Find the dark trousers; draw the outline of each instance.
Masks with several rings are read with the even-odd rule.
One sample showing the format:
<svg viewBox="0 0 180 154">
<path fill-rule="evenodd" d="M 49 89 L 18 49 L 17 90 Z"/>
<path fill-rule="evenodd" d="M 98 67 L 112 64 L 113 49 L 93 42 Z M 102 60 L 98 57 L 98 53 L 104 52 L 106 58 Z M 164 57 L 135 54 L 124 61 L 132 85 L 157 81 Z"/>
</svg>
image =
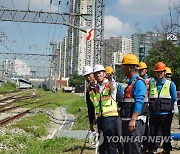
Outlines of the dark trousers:
<svg viewBox="0 0 180 154">
<path fill-rule="evenodd" d="M 141 154 L 141 148 L 142 142 L 141 138 L 143 134 L 144 136 L 145 127 L 145 123 L 141 120 L 137 120 L 136 123 L 136 127 L 134 132 L 130 133 L 128 130 L 129 119 L 128 121 L 124 121 L 123 119 L 122 124 L 122 131 L 123 137 L 124 139 L 128 137 L 131 138 L 135 139 L 130 141 L 126 140 L 125 143 L 123 140 L 123 144 L 124 152 L 126 154 Z"/>
<path fill-rule="evenodd" d="M 146 120 L 145 127 L 144 137 L 145 135 L 146 139 L 143 140 L 143 152 L 147 151 L 148 150 L 150 146 L 148 140 L 149 136 L 151 136 L 150 134 L 150 130 L 149 126 L 150 128 L 149 123 L 149 115 Z M 158 136 L 162 136 L 162 132 L 160 128 L 159 129 L 157 133 Z M 158 147 L 159 149 L 160 145 L 160 142 L 156 142 L 155 144 L 157 148 Z"/>
<path fill-rule="evenodd" d="M 177 101 L 178 111 L 179 123 L 180 126 L 180 100 Z"/>
<path fill-rule="evenodd" d="M 98 117 L 97 119 L 98 131 L 102 131 L 104 139 L 104 141 L 99 143 L 101 143 L 101 145 L 99 147 L 99 153 L 102 154 L 116 154 L 117 152 L 117 150 L 116 143 L 115 143 L 111 140 L 110 140 L 113 136 L 117 135 L 117 117 L 115 116 L 111 116 L 113 117 Z"/>
<path fill-rule="evenodd" d="M 179 122 L 179 126 L 180 124 L 180 104 L 178 107 L 178 112 Z"/>
<path fill-rule="evenodd" d="M 122 120 L 119 116 L 117 119 L 117 135 L 120 139 L 122 135 Z M 123 143 L 119 141 L 118 143 L 117 141 L 117 144 L 118 154 L 123 154 L 124 153 L 123 150 Z"/>
<path fill-rule="evenodd" d="M 143 140 L 143 151 L 146 151 L 148 148 L 148 144 L 149 130 L 149 117 L 148 115 L 145 123 L 145 130 L 143 135 L 147 137 L 147 139 Z"/>
<path fill-rule="evenodd" d="M 150 117 L 150 132 L 151 138 L 155 139 L 157 140 L 149 140 L 150 142 L 149 146 L 150 150 L 156 150 L 158 149 L 158 145 L 160 145 L 161 140 L 159 140 L 157 136 L 160 136 L 159 130 L 161 130 L 161 135 L 163 138 L 164 139 L 163 144 L 163 149 L 166 151 L 171 151 L 172 149 L 170 135 L 171 137 L 171 126 L 173 114 L 167 114 L 161 115 L 155 114 L 151 114 Z"/>
</svg>

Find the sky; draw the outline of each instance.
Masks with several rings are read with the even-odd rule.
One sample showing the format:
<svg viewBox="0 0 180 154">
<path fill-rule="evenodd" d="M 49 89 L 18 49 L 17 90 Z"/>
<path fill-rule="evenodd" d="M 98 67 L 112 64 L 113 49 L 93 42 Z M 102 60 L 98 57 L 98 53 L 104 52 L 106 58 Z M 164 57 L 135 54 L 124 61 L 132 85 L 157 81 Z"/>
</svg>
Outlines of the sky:
<svg viewBox="0 0 180 154">
<path fill-rule="evenodd" d="M 104 24 L 105 30 L 104 32 L 105 38 L 116 36 L 123 36 L 130 37 L 134 33 L 138 31 L 146 32 L 149 31 L 154 31 L 154 26 L 158 24 L 162 18 L 168 18 L 168 12 L 169 14 L 168 5 L 169 3 L 174 4 L 180 3 L 180 0 L 105 0 L 105 11 Z M 6 22 L 0 21 L 0 52 L 15 52 L 32 53 L 51 54 L 52 52 L 51 46 L 49 44 L 50 41 L 55 41 L 62 40 L 64 36 L 67 36 L 67 27 L 62 25 L 35 24 L 31 23 L 24 23 Z M 61 12 L 68 12 L 68 7 L 67 0 L 61 0 L 61 4 L 59 6 L 59 0 L 52 0 L 52 4 L 50 6 L 50 0 L 0 0 L 0 8 L 12 9 L 16 9 L 27 10 L 27 9 L 39 11 L 40 10 L 44 11 Z M 34 65 L 41 64 L 40 60 L 29 62 Z M 6 37 L 1 37 L 4 32 Z M 2 61 L 3 56 L 0 56 Z"/>
</svg>

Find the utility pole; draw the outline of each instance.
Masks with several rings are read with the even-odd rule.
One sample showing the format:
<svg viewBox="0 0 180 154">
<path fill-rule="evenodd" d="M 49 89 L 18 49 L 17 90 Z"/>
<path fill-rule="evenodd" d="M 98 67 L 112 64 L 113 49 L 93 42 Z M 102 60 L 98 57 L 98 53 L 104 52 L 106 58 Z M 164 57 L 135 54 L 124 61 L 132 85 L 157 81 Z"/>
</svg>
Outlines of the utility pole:
<svg viewBox="0 0 180 154">
<path fill-rule="evenodd" d="M 49 69 L 53 72 L 50 72 L 51 81 L 50 79 L 51 85 L 51 91 L 52 89 L 56 90 L 58 87 L 58 76 L 59 72 L 58 74 L 59 69 L 58 66 L 59 66 L 58 64 L 59 54 L 60 54 L 59 50 L 56 50 L 57 47 L 57 43 L 56 43 L 52 41 L 51 40 L 50 44 L 52 47 L 53 55 L 55 56 L 52 56 L 51 65 L 52 69 Z"/>
</svg>

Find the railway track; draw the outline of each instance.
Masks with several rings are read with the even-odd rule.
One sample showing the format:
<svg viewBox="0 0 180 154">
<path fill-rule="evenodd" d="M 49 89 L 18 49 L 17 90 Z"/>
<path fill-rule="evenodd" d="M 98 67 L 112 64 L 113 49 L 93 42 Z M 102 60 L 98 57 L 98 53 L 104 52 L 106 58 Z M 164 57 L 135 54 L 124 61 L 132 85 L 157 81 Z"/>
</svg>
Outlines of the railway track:
<svg viewBox="0 0 180 154">
<path fill-rule="evenodd" d="M 23 96 L 15 98 L 13 95 L 12 97 L 10 97 L 3 99 L 3 101 L 4 104 L 2 105 L 0 105 L 0 109 L 2 109 L 8 106 L 9 106 L 14 103 L 20 101 L 25 100 L 33 97 L 31 96 Z M 0 100 L 1 103 L 2 101 L 2 100 Z"/>
<path fill-rule="evenodd" d="M 20 108 L 18 109 L 22 108 L 21 109 L 26 106 L 29 105 L 38 103 L 42 103 L 40 104 L 39 104 L 36 106 L 21 112 L 15 115 L 10 116 L 6 115 L 6 117 L 0 120 L 0 126 L 6 125 L 7 124 L 15 120 L 20 118 L 28 113 L 32 110 L 51 103 L 53 102 L 50 100 L 46 100 L 48 101 L 44 103 L 43 101 L 36 101 L 30 102 L 23 104 L 10 107 L 7 108 L 8 105 L 9 107 L 12 103 L 23 100 L 30 98 L 32 98 L 32 96 L 24 96 L 20 97 L 11 99 L 13 100 L 5 104 L 0 106 L 0 114 L 15 114 L 12 112 L 7 113 L 7 111 L 9 111 L 14 110 Z M 41 97 L 43 97 L 42 95 Z"/>
<path fill-rule="evenodd" d="M 15 115 L 16 116 L 7 117 L 1 120 L 0 121 L 0 126 L 6 125 L 8 123 L 12 122 L 12 121 L 21 117 L 28 113 L 29 110 L 27 110 L 25 111 L 20 113 Z"/>
<path fill-rule="evenodd" d="M 4 97 L 0 99 L 0 103 L 1 102 L 7 101 L 14 98 L 23 93 L 24 92 L 17 92 L 16 94 L 9 96 L 4 96 Z"/>
<path fill-rule="evenodd" d="M 3 109 L 0 108 L 0 113 L 4 113 L 4 112 L 13 110 L 19 108 L 29 105 L 36 104 L 38 102 L 36 101 L 37 102 L 27 103 L 20 105 L 18 105 L 11 107 Z"/>
<path fill-rule="evenodd" d="M 41 104 L 37 106 L 26 110 L 15 115 L 6 117 L 0 120 L 0 127 L 9 123 L 13 121 L 22 117 L 27 114 L 32 110 L 40 107 L 46 105 L 50 103 L 48 102 Z"/>
<path fill-rule="evenodd" d="M 0 92 L 0 96 L 1 95 L 7 94 L 14 93 L 22 91 L 22 90 L 15 91 L 11 90 L 12 91 L 6 91 Z"/>
</svg>

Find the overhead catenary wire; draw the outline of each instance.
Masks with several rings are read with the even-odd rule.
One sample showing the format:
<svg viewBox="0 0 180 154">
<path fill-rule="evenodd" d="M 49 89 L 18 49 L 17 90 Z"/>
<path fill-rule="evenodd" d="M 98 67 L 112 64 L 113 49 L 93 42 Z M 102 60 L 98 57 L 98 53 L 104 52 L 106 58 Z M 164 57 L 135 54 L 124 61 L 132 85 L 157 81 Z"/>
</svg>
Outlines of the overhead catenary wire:
<svg viewBox="0 0 180 154">
<path fill-rule="evenodd" d="M 44 8 L 44 0 L 42 0 L 42 11 Z"/>
<path fill-rule="evenodd" d="M 59 0 L 58 5 L 58 13 L 61 13 L 59 12 L 60 8 L 61 1 Z M 53 42 L 54 40 L 56 29 L 56 23 L 55 25 L 53 37 Z"/>
<path fill-rule="evenodd" d="M 12 49 L 11 48 L 12 52 L 14 50 L 12 46 L 12 45 L 16 47 L 20 52 L 22 52 L 21 48 L 14 43 L 17 41 L 13 41 L 9 39 L 8 38 L 8 37 L 4 30 L 3 31 L 2 27 L 0 27 L 1 31 L 7 36 L 5 38 L 7 42 L 9 42 Z"/>
<path fill-rule="evenodd" d="M 9 51 L 12 52 L 14 51 L 8 47 L 4 44 L 0 43 L 0 45 L 1 45 Z"/>
<path fill-rule="evenodd" d="M 0 26 L 0 28 L 1 32 L 0 32 L 0 45 L 7 49 L 8 51 L 12 52 L 12 49 L 10 49 L 9 47 L 5 45 L 4 40 L 2 39 L 1 38 L 4 38 L 7 39 L 7 35 L 5 33 L 2 29 Z M 11 48 L 13 47 L 10 45 Z"/>
<path fill-rule="evenodd" d="M 36 44 L 34 42 L 33 36 L 32 33 L 33 35 L 30 23 L 28 23 L 30 32 L 31 40 L 32 40 L 32 44 Z M 27 8 L 29 12 L 30 10 L 30 0 L 28 0 L 28 3 L 27 0 L 26 1 L 27 5 Z M 28 13 L 28 15 L 29 15 L 29 14 Z"/>
<path fill-rule="evenodd" d="M 46 48 L 47 50 L 50 49 L 49 46 L 49 41 L 50 35 L 49 37 L 50 33 L 50 23 L 48 26 L 48 33 L 47 46 Z M 52 0 L 50 0 L 50 11 L 51 13 Z"/>
<path fill-rule="evenodd" d="M 60 27 L 60 30 L 58 34 L 59 34 L 57 38 L 60 39 L 60 37 L 62 30 L 62 24 Z M 65 10 L 64 12 L 66 13 L 68 5 L 69 5 L 69 0 L 67 0 Z M 63 18 L 65 22 L 66 22 L 64 18 Z"/>
<path fill-rule="evenodd" d="M 24 42 L 26 46 L 27 44 L 25 40 L 20 26 L 19 23 L 17 23 L 19 28 L 22 39 Z M 15 8 L 13 0 L 11 0 L 11 1 L 13 8 L 14 10 Z"/>
</svg>

